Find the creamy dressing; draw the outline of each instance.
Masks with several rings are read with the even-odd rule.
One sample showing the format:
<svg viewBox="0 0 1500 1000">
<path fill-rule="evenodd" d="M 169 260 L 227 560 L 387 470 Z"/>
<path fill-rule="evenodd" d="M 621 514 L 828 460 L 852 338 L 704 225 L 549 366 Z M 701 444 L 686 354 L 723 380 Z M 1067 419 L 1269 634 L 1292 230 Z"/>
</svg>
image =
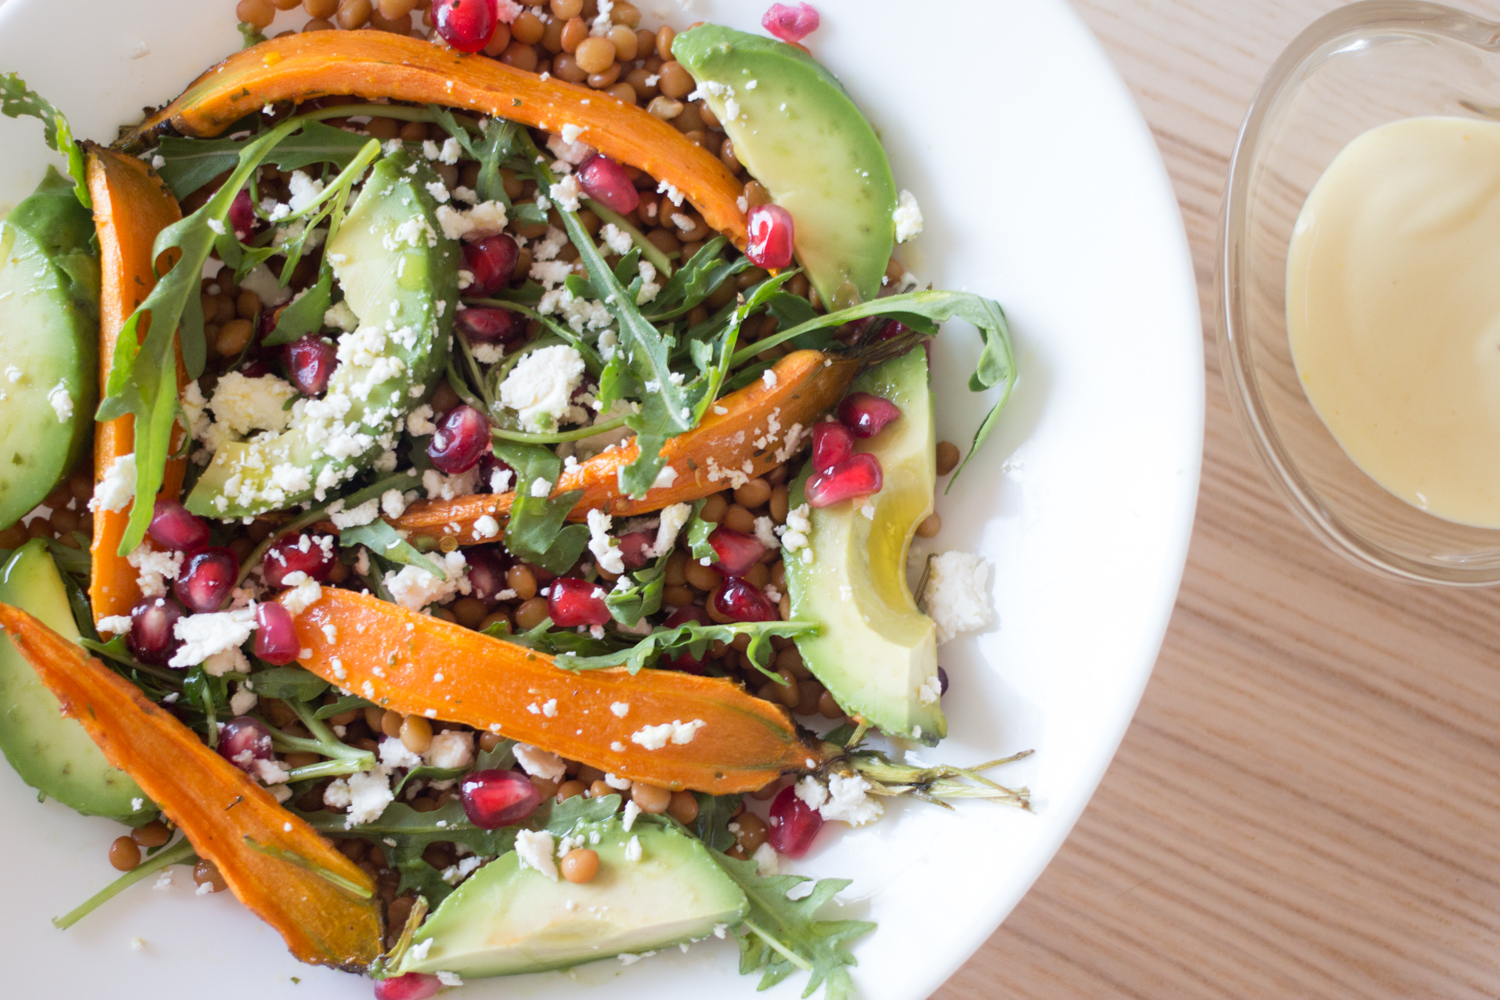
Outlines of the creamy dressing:
<svg viewBox="0 0 1500 1000">
<path fill-rule="evenodd" d="M 1312 190 L 1297 221 L 1288 254 L 1287 304 L 1289 340 L 1299 377 L 1316 412 L 1351 459 L 1379 484 L 1405 501 L 1444 519 L 1487 528 L 1500 528 L 1500 123 L 1432 116 L 1383 124 L 1355 139 L 1334 160 Z"/>
</svg>

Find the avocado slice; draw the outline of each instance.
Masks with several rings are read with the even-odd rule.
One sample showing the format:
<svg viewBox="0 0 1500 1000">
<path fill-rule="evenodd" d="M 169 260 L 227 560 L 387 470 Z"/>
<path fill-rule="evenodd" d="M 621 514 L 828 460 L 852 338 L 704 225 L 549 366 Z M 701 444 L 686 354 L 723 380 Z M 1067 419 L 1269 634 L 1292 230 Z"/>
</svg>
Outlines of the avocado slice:
<svg viewBox="0 0 1500 1000">
<path fill-rule="evenodd" d="M 876 436 L 857 442 L 856 452 L 873 452 L 881 461 L 884 487 L 867 502 L 873 506 L 873 519 L 861 512 L 867 501 L 848 501 L 809 511 L 808 562 L 800 552 L 787 554 L 785 564 L 792 619 L 820 622 L 819 633 L 794 638 L 806 666 L 843 707 L 888 734 L 933 744 L 946 735 L 946 721 L 939 703 L 935 623 L 917 609 L 906 580 L 906 554 L 916 528 L 932 511 L 935 485 L 935 429 L 925 352 L 920 347 L 860 374 L 850 388 L 892 400 L 903 413 Z M 790 502 L 794 507 L 805 503 L 804 486 L 812 470 L 810 464 L 792 487 Z"/>
<path fill-rule="evenodd" d="M 0 750 L 27 784 L 83 814 L 110 817 L 136 827 L 152 819 L 158 812 L 132 778 L 110 764 L 79 722 L 63 716 L 59 701 L 39 679 L 29 662 L 16 650 L 9 637 L 0 632 Z M 0 569 L 0 601 L 28 612 L 64 637 L 77 642 L 79 636 L 64 583 L 42 539 L 33 539 L 17 549 Z"/>
<path fill-rule="evenodd" d="M 580 824 L 571 831 L 601 857 L 597 875 L 584 885 L 552 880 L 534 869 L 521 867 L 518 853 L 512 851 L 481 868 L 444 901 L 420 929 L 396 973 L 449 971 L 467 977 L 511 975 L 564 968 L 621 954 L 655 950 L 707 937 L 722 925 L 736 926 L 749 908 L 743 890 L 722 871 L 701 842 L 674 827 L 640 815 L 627 832 L 619 819 Z M 639 860 L 630 860 L 632 839 L 638 840 Z"/>
<path fill-rule="evenodd" d="M 97 400 L 99 267 L 91 213 L 77 201 L 72 183 L 50 168 L 43 182 L 0 223 L 0 528 L 10 526 L 41 502 L 71 471 L 92 440 L 94 410 Z"/>
<path fill-rule="evenodd" d="M 705 23 L 676 36 L 672 54 L 691 73 L 732 141 L 735 156 L 795 221 L 795 253 L 823 302 L 834 310 L 876 299 L 895 244 L 898 193 L 887 156 L 874 130 L 834 76 L 806 52 L 780 41 Z"/>
<path fill-rule="evenodd" d="M 458 294 L 459 245 L 445 236 L 436 216 L 437 203 L 425 186 L 439 178 L 426 162 L 398 150 L 378 161 L 337 234 L 330 241 L 326 253 L 349 306 L 360 320 L 359 328 L 340 337 L 338 363 L 323 399 L 296 401 L 287 431 L 268 439 L 221 444 L 185 503 L 196 514 L 223 519 L 250 516 L 325 496 L 327 491 L 354 477 L 377 456 L 397 443 L 409 411 L 430 394 L 444 369 Z"/>
</svg>

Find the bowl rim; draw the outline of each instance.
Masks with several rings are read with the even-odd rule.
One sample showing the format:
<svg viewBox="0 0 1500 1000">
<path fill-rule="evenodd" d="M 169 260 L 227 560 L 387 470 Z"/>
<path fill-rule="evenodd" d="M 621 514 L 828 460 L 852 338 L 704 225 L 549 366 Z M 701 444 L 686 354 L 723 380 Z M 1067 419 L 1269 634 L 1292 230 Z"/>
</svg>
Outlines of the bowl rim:
<svg viewBox="0 0 1500 1000">
<path fill-rule="evenodd" d="M 1307 71 L 1340 48 L 1339 43 L 1376 32 L 1460 41 L 1478 48 L 1500 53 L 1500 24 L 1427 0 L 1359 0 L 1321 16 L 1296 36 L 1273 64 L 1255 94 L 1243 120 L 1231 156 L 1220 223 L 1216 281 L 1216 335 L 1222 371 L 1233 412 L 1264 473 L 1293 513 L 1327 546 L 1352 563 L 1384 577 L 1409 582 L 1464 587 L 1500 586 L 1500 559 L 1482 566 L 1439 565 L 1395 552 L 1351 528 L 1323 502 L 1317 490 L 1301 474 L 1274 427 L 1259 388 L 1244 318 L 1246 290 L 1236 278 L 1241 269 L 1252 167 L 1259 161 L 1260 143 L 1271 113 L 1279 107 L 1282 98 L 1306 77 Z"/>
</svg>

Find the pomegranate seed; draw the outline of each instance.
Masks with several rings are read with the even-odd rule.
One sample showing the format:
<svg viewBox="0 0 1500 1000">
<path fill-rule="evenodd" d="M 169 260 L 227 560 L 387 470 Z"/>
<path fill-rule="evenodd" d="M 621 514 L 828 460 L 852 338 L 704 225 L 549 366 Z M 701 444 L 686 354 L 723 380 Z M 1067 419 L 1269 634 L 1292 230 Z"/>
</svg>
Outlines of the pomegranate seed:
<svg viewBox="0 0 1500 1000">
<path fill-rule="evenodd" d="M 596 153 L 584 161 L 577 169 L 576 175 L 580 185 L 588 195 L 619 214 L 626 214 L 635 211 L 639 204 L 639 192 L 621 165 L 603 154 Z"/>
<path fill-rule="evenodd" d="M 289 380 L 304 396 L 313 397 L 319 395 L 325 391 L 333 372 L 338 364 L 336 346 L 317 334 L 309 334 L 286 346 L 285 359 Z"/>
<path fill-rule="evenodd" d="M 718 562 L 712 566 L 726 577 L 735 578 L 741 577 L 757 564 L 767 550 L 765 545 L 753 536 L 719 527 L 709 535 L 708 541 L 718 556 Z"/>
<path fill-rule="evenodd" d="M 436 976 L 423 973 L 409 973 L 399 976 L 378 980 L 374 984 L 374 992 L 375 1000 L 428 1000 L 439 992 L 442 984 Z"/>
<path fill-rule="evenodd" d="M 513 491 L 517 483 L 514 469 L 491 453 L 486 453 L 481 460 L 479 490 L 497 494 Z"/>
<path fill-rule="evenodd" d="M 830 420 L 813 426 L 811 458 L 815 472 L 825 472 L 852 456 L 855 442 L 853 433 L 842 424 Z"/>
<path fill-rule="evenodd" d="M 210 530 L 207 522 L 193 515 L 179 502 L 159 500 L 155 503 L 153 517 L 148 528 L 148 535 L 161 546 L 176 552 L 193 552 L 208 545 Z"/>
<path fill-rule="evenodd" d="M 796 795 L 795 786 L 789 786 L 778 793 L 769 811 L 767 825 L 767 840 L 778 853 L 794 859 L 804 856 L 824 822 L 822 815 Z"/>
<path fill-rule="evenodd" d="M 202 550 L 188 557 L 175 584 L 174 592 L 179 601 L 190 610 L 196 613 L 216 612 L 232 590 L 239 572 L 239 562 L 233 552 L 227 548 L 215 547 Z"/>
<path fill-rule="evenodd" d="M 762 26 L 775 37 L 785 42 L 796 43 L 817 29 L 820 23 L 820 17 L 817 11 L 807 3 L 803 2 L 794 7 L 781 4 L 773 4 L 762 17 Z"/>
<path fill-rule="evenodd" d="M 885 322 L 874 338 L 874 342 L 884 342 L 911 332 L 909 327 L 898 321 L 891 320 Z"/>
<path fill-rule="evenodd" d="M 247 188 L 239 191 L 232 202 L 227 216 L 236 237 L 242 240 L 246 239 L 254 232 L 257 222 L 253 204 L 249 190 Z"/>
<path fill-rule="evenodd" d="M 940 684 L 940 695 L 945 695 L 949 685 L 949 680 L 945 670 L 941 666 L 938 669 L 938 677 Z"/>
<path fill-rule="evenodd" d="M 497 6 L 494 0 L 434 0 L 431 6 L 431 15 L 434 28 L 441 38 L 451 47 L 463 52 L 478 52 L 486 46 L 495 32 L 498 23 Z"/>
<path fill-rule="evenodd" d="M 643 531 L 629 533 L 620 537 L 619 541 L 623 563 L 627 570 L 637 570 L 648 563 L 650 559 L 649 552 L 654 543 L 654 537 L 652 533 Z"/>
<path fill-rule="evenodd" d="M 297 637 L 291 613 L 278 602 L 267 602 L 257 605 L 256 612 L 257 629 L 255 633 L 254 652 L 258 658 L 276 666 L 286 665 L 296 660 L 300 651 L 300 643 Z"/>
<path fill-rule="evenodd" d="M 768 204 L 751 208 L 747 217 L 748 241 L 745 254 L 757 266 L 767 270 L 784 268 L 792 264 L 794 243 L 794 224 L 791 214 L 780 206 Z"/>
<path fill-rule="evenodd" d="M 859 453 L 827 471 L 816 472 L 806 481 L 805 494 L 808 503 L 815 508 L 821 508 L 848 499 L 870 495 L 879 492 L 883 484 L 883 474 L 878 458 L 871 453 Z"/>
<path fill-rule="evenodd" d="M 295 572 L 301 572 L 320 583 L 327 580 L 336 561 L 332 539 L 327 536 L 316 537 L 308 534 L 280 538 L 268 548 L 262 564 L 262 573 L 267 584 L 274 588 L 287 586 L 286 577 Z"/>
<path fill-rule="evenodd" d="M 466 814 L 471 822 L 484 829 L 494 829 L 523 822 L 533 813 L 540 803 L 540 792 L 525 775 L 514 771 L 497 769 L 470 773 L 464 778 L 460 786 L 461 797 Z"/>
<path fill-rule="evenodd" d="M 711 596 L 715 609 L 723 616 L 737 622 L 752 622 L 773 621 L 779 619 L 779 611 L 759 589 L 739 579 L 730 579 Z"/>
<path fill-rule="evenodd" d="M 473 276 L 471 283 L 465 291 L 469 296 L 484 297 L 492 294 L 512 281 L 519 255 L 519 247 L 510 235 L 499 234 L 463 246 L 463 268 Z"/>
<path fill-rule="evenodd" d="M 501 554 L 503 550 L 489 546 L 469 548 L 465 550 L 468 576 L 472 589 L 470 596 L 488 605 L 498 602 L 500 593 L 509 588 L 506 578 L 507 561 Z"/>
<path fill-rule="evenodd" d="M 475 307 L 460 310 L 455 317 L 455 326 L 470 344 L 495 344 L 508 351 L 525 340 L 528 320 L 519 313 L 503 308 Z"/>
<path fill-rule="evenodd" d="M 465 472 L 477 465 L 483 454 L 491 448 L 489 421 L 480 411 L 466 404 L 461 404 L 448 412 L 440 422 L 428 445 L 427 452 L 434 466 L 443 473 L 453 475 Z"/>
<path fill-rule="evenodd" d="M 597 585 L 578 578 L 559 578 L 552 582 L 548 598 L 549 615 L 558 627 L 572 627 L 586 625 L 604 625 L 612 619 L 605 601 L 606 592 Z"/>
<path fill-rule="evenodd" d="M 857 392 L 851 394 L 842 401 L 838 409 L 838 419 L 858 437 L 867 438 L 875 436 L 886 426 L 901 416 L 900 408 L 887 399 L 864 392 Z"/>
<path fill-rule="evenodd" d="M 266 723 L 250 716 L 239 716 L 219 727 L 217 751 L 243 771 L 254 773 L 255 761 L 272 759 L 273 745 L 271 732 Z"/>
<path fill-rule="evenodd" d="M 249 359 L 239 369 L 240 373 L 247 378 L 260 378 L 273 373 L 266 363 L 258 359 Z M 269 333 L 271 329 L 262 330 L 262 336 Z"/>
<path fill-rule="evenodd" d="M 131 628 L 126 642 L 133 656 L 141 662 L 161 666 L 168 662 L 181 644 L 175 635 L 175 623 L 187 614 L 181 604 L 170 598 L 151 598 L 138 603 L 130 612 Z"/>
<path fill-rule="evenodd" d="M 693 605 L 687 605 L 672 612 L 665 621 L 665 626 L 670 629 L 689 623 L 708 624 L 711 620 L 704 609 Z M 692 655 L 690 651 L 685 650 L 675 657 L 665 656 L 660 660 L 661 667 L 700 675 L 703 673 L 704 659 Z"/>
</svg>

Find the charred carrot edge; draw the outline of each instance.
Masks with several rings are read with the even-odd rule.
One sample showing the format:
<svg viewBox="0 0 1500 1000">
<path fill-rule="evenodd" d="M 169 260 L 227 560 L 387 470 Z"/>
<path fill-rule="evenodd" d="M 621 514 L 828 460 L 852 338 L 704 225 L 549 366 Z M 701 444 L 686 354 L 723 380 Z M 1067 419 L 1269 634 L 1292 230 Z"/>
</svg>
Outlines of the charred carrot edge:
<svg viewBox="0 0 1500 1000">
<path fill-rule="evenodd" d="M 101 386 L 106 383 L 114 360 L 116 342 L 127 319 L 154 287 L 153 244 L 159 232 L 182 217 L 176 200 L 145 163 L 88 142 L 86 146 L 87 176 L 100 248 L 101 276 L 99 357 Z M 120 511 L 95 510 L 91 550 L 92 568 L 90 598 L 95 620 L 125 614 L 141 598 L 136 571 L 117 551 L 132 512 L 130 504 Z M 134 415 L 128 415 L 96 425 L 95 482 L 101 481 L 117 459 L 134 451 Z M 185 473 L 185 458 L 167 462 L 161 497 L 177 499 Z M 143 320 L 140 336 L 144 340 L 149 324 Z M 179 371 L 179 382 L 185 381 L 185 372 Z"/>
<path fill-rule="evenodd" d="M 137 688 L 24 611 L 0 603 L 0 625 L 62 704 L 64 714 L 79 721 L 113 765 L 127 772 L 185 834 L 200 857 L 213 861 L 240 902 L 281 933 L 293 954 L 303 962 L 361 971 L 381 953 L 383 935 L 378 896 L 361 900 L 310 871 L 252 849 L 245 840 L 290 852 L 374 893 L 372 880 L 305 822 L 279 806 L 273 797 L 242 771 L 202 743 L 196 734 L 149 700 Z"/>
<path fill-rule="evenodd" d="M 503 735 L 613 773 L 661 787 L 727 794 L 759 789 L 785 772 L 806 770 L 821 763 L 821 750 L 803 738 L 785 708 L 754 697 L 729 681 L 672 671 L 645 670 L 633 676 L 622 668 L 573 672 L 554 665 L 553 657 L 352 591 L 325 588 L 320 599 L 295 618 L 302 650 L 301 665 L 334 684 L 397 712 L 464 724 Z M 694 733 L 682 744 L 652 733 L 650 728 L 674 723 L 690 727 Z"/>
<path fill-rule="evenodd" d="M 702 214 L 706 223 L 742 248 L 746 245 L 745 212 L 738 207 L 743 187 L 717 158 L 692 142 L 670 124 L 600 91 L 516 69 L 484 55 L 468 55 L 419 39 L 372 30 L 293 34 L 268 40 L 233 55 L 203 74 L 180 96 L 121 140 L 127 148 L 168 125 L 189 136 L 215 136 L 240 118 L 287 99 L 297 102 L 328 96 L 357 96 L 461 107 L 557 133 L 570 124 L 582 129 L 581 140 L 612 158 L 674 185 Z"/>
<path fill-rule="evenodd" d="M 820 414 L 835 404 L 860 369 L 859 361 L 833 358 L 819 351 L 805 350 L 786 355 L 773 366 L 774 382 L 762 379 L 722 398 L 695 429 L 670 439 L 661 451 L 677 475 L 672 485 L 650 490 L 643 499 L 635 500 L 620 492 L 618 471 L 635 460 L 638 450 L 634 441 L 589 459 L 561 476 L 553 492 L 585 491 L 570 515 L 570 520 L 583 521 L 591 509 L 601 509 L 616 516 L 646 513 L 676 503 L 693 501 L 725 489 L 744 476 L 754 479 L 793 455 Z M 419 500 L 391 524 L 413 536 L 439 539 L 454 535 L 462 546 L 496 540 L 477 529 L 475 523 L 485 516 L 502 517 L 511 509 L 515 493 L 478 495 L 448 500 Z"/>
</svg>

